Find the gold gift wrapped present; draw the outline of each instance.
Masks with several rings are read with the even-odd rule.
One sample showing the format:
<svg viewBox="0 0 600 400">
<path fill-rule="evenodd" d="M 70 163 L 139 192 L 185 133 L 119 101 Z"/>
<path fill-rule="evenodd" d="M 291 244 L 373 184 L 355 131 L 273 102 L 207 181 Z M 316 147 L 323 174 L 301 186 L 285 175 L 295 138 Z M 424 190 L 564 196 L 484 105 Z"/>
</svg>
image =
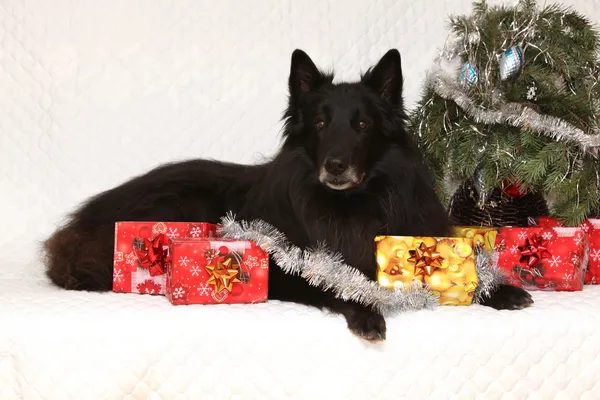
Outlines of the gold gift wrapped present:
<svg viewBox="0 0 600 400">
<path fill-rule="evenodd" d="M 433 292 L 439 295 L 439 305 L 470 305 L 478 282 L 473 245 L 473 240 L 468 238 L 445 238 L 394 236 L 377 236 L 375 240 L 378 269 L 377 280 L 382 287 L 393 288 L 400 286 L 409 286 L 415 280 L 427 285 Z"/>
<path fill-rule="evenodd" d="M 473 246 L 481 246 L 482 249 L 488 252 L 493 252 L 497 235 L 498 228 L 488 227 L 466 226 L 455 226 L 453 228 L 452 235 L 457 237 L 473 239 Z"/>
</svg>

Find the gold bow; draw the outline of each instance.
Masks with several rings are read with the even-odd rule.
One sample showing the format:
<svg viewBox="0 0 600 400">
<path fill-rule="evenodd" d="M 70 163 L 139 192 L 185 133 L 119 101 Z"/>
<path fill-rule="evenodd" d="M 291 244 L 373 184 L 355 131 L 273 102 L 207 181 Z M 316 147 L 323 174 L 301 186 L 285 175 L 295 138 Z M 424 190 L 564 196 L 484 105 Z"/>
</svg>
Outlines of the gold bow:
<svg viewBox="0 0 600 400">
<path fill-rule="evenodd" d="M 423 242 L 414 250 L 409 250 L 410 257 L 406 260 L 414 264 L 414 276 L 425 275 L 431 275 L 437 268 L 441 268 L 443 259 L 440 254 L 441 253 L 436 252 L 436 245 L 428 246 Z"/>
<path fill-rule="evenodd" d="M 233 264 L 231 258 L 229 258 L 224 261 L 218 261 L 213 265 L 209 265 L 205 267 L 210 276 L 207 283 L 214 286 L 214 292 L 218 293 L 224 289 L 231 292 L 233 287 L 233 283 L 241 282 L 237 277 L 239 273 L 239 265 Z"/>
</svg>

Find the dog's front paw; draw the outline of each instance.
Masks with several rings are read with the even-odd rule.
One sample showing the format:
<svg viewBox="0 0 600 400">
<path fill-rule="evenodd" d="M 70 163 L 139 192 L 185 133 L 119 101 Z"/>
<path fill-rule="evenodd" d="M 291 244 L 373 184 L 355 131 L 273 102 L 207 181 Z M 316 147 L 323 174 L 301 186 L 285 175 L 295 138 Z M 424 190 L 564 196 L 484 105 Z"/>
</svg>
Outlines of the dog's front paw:
<svg viewBox="0 0 600 400">
<path fill-rule="evenodd" d="M 362 310 L 347 317 L 348 327 L 353 333 L 360 337 L 369 341 L 381 341 L 386 339 L 386 323 L 383 316 L 373 311 L 367 310 Z"/>
<path fill-rule="evenodd" d="M 484 299 L 482 305 L 488 306 L 498 310 L 519 310 L 528 307 L 534 303 L 533 299 L 529 293 L 523 289 L 515 286 L 507 285 L 500 285 L 494 293 L 488 298 Z"/>
</svg>

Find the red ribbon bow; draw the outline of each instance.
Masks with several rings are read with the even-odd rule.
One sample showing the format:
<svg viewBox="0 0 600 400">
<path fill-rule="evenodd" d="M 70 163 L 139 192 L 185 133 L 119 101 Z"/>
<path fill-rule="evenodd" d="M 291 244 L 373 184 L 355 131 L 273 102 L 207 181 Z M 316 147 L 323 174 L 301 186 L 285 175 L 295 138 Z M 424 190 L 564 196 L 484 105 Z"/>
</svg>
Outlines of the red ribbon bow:
<svg viewBox="0 0 600 400">
<path fill-rule="evenodd" d="M 135 250 L 138 257 L 138 263 L 139 267 L 147 269 L 151 276 L 155 276 L 164 274 L 169 254 L 169 238 L 164 234 L 158 234 L 154 239 L 150 240 L 146 238 L 143 239 L 144 243 L 144 248 L 141 250 Z"/>
<path fill-rule="evenodd" d="M 527 238 L 524 246 L 519 246 L 518 248 L 521 254 L 520 262 L 526 261 L 528 267 L 530 268 L 534 267 L 541 262 L 542 259 L 546 256 L 550 256 L 547 245 L 548 245 L 548 240 L 543 239 L 542 237 L 536 234 L 534 234 Z"/>
</svg>

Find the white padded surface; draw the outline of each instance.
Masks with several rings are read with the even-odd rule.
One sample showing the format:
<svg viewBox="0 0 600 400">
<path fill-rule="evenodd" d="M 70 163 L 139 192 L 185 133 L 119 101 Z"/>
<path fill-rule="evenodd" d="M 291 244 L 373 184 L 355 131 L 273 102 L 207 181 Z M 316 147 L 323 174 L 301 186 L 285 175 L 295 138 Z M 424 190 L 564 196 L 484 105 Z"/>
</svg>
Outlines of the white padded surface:
<svg viewBox="0 0 600 400">
<path fill-rule="evenodd" d="M 469 11 L 471 0 L 330 0 L 261 0 L 246 2 L 231 0 L 101 0 L 0 0 L 0 217 L 3 239 L 0 249 L 0 399 L 165 398 L 314 398 L 321 383 L 331 398 L 411 397 L 472 398 L 476 392 L 485 399 L 503 398 L 600 398 L 598 379 L 598 288 L 572 294 L 536 294 L 536 307 L 522 313 L 498 313 L 478 307 L 441 310 L 404 315 L 389 321 L 388 343 L 371 347 L 349 335 L 341 319 L 299 306 L 273 303 L 252 306 L 172 308 L 162 298 L 63 292 L 48 285 L 36 256 L 39 245 L 68 211 L 86 198 L 163 162 L 195 156 L 252 162 L 277 150 L 281 114 L 285 105 L 290 55 L 294 48 L 304 48 L 320 67 L 337 69 L 339 79 L 354 79 L 393 46 L 402 52 L 407 104 L 414 105 L 427 67 L 445 39 L 447 14 Z M 600 23 L 600 0 L 567 0 L 595 21 Z M 217 385 L 213 366 L 237 374 L 231 385 Z M 441 376 L 433 384 L 426 380 L 427 371 Z"/>
<path fill-rule="evenodd" d="M 496 311 L 481 306 L 461 307 L 441 307 L 435 310 L 409 313 L 389 319 L 387 342 L 372 345 L 353 336 L 346 328 L 342 317 L 324 314 L 311 308 L 276 302 L 253 305 L 173 306 L 163 297 L 129 294 L 84 294 L 55 290 L 42 278 L 23 273 L 10 273 L 2 279 L 0 295 L 0 399 L 267 399 L 426 399 L 599 399 L 600 392 L 600 286 L 588 287 L 581 293 L 534 293 L 535 307 L 520 312 Z"/>
</svg>

